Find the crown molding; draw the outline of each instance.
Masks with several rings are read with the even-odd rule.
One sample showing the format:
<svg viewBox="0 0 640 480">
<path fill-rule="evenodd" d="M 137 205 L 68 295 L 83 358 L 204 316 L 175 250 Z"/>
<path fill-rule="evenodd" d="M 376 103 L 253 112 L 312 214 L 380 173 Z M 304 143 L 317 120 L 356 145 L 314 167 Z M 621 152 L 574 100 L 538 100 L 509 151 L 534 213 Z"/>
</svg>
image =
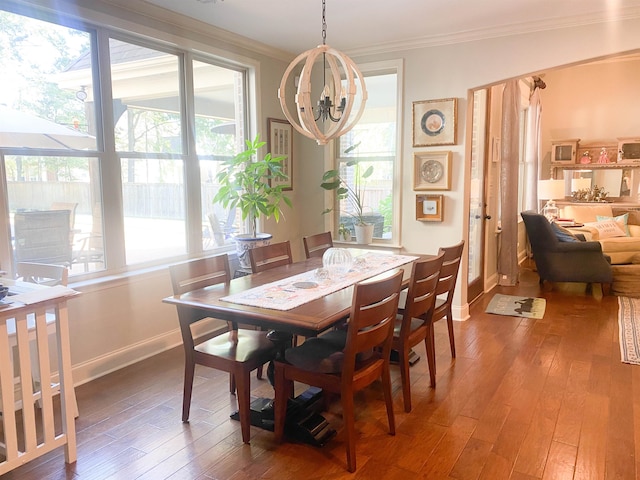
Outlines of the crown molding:
<svg viewBox="0 0 640 480">
<path fill-rule="evenodd" d="M 475 29 L 462 32 L 458 32 L 448 35 L 437 35 L 427 36 L 395 42 L 389 42 L 349 49 L 345 52 L 351 56 L 382 54 L 394 52 L 458 44 L 497 38 L 573 28 L 599 24 L 613 23 L 640 18 L 640 7 L 628 7 L 618 10 L 615 14 L 605 18 L 600 14 L 578 14 L 570 18 L 554 19 L 542 21 L 516 23 L 502 26 L 483 29 Z"/>
</svg>

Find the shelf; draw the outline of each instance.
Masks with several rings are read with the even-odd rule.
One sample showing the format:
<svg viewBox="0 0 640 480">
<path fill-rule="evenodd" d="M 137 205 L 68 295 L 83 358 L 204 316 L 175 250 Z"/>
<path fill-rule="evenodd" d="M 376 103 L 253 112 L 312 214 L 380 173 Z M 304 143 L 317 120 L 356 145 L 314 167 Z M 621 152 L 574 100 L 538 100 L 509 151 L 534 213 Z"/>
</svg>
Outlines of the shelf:
<svg viewBox="0 0 640 480">
<path fill-rule="evenodd" d="M 586 164 L 552 164 L 552 168 L 559 168 L 565 170 L 586 170 L 609 169 L 625 169 L 630 168 L 635 169 L 640 168 L 640 162 L 633 163 L 618 163 L 600 164 L 596 163 Z"/>
</svg>

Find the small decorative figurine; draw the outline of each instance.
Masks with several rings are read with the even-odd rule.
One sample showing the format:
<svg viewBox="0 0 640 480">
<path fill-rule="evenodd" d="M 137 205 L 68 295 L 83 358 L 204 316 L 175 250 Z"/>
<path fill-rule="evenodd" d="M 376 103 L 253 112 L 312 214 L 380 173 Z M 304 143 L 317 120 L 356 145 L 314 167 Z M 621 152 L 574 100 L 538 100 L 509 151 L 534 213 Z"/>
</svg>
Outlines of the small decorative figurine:
<svg viewBox="0 0 640 480">
<path fill-rule="evenodd" d="M 582 155 L 580 159 L 580 164 L 587 164 L 591 163 L 591 156 L 589 153 L 589 151 L 585 151 Z"/>
<path fill-rule="evenodd" d="M 605 147 L 603 147 L 600 152 L 600 155 L 598 161 L 599 164 L 608 164 L 609 162 L 609 157 Z"/>
</svg>

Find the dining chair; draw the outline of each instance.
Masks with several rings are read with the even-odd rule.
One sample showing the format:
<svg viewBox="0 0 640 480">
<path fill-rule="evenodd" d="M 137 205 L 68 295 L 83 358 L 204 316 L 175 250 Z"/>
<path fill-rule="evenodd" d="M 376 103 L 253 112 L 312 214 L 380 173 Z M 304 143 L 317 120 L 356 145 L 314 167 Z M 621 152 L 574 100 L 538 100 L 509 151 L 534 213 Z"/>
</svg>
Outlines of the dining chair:
<svg viewBox="0 0 640 480">
<path fill-rule="evenodd" d="M 286 241 L 262 246 L 255 247 L 249 250 L 249 256 L 252 272 L 256 273 L 280 266 L 290 264 L 293 262 L 290 245 L 290 241 Z"/>
<path fill-rule="evenodd" d="M 275 359 L 275 370 L 274 429 L 277 442 L 283 440 L 288 399 L 293 395 L 293 381 L 322 388 L 326 399 L 327 393 L 339 394 L 341 398 L 346 436 L 347 467 L 350 472 L 354 472 L 356 468 L 355 439 L 355 417 L 354 394 L 378 379 L 382 381 L 390 434 L 395 436 L 395 428 L 390 373 L 390 352 L 403 274 L 401 269 L 394 270 L 354 285 L 349 322 L 346 330 L 332 330 L 324 335 L 306 340 L 302 345 L 287 349 L 283 360 Z"/>
<path fill-rule="evenodd" d="M 411 348 L 424 341 L 427 353 L 431 350 L 427 344 L 433 337 L 432 328 L 433 330 L 432 316 L 436 298 L 436 290 L 445 253 L 441 253 L 437 256 L 413 262 L 409 284 L 404 308 L 399 309 L 394 330 L 392 349 L 398 352 L 398 361 L 401 373 L 404 407 L 406 412 L 410 412 L 412 408 L 411 401 L 411 391 L 409 369 L 409 355 Z"/>
<path fill-rule="evenodd" d="M 449 336 L 451 354 L 452 358 L 456 357 L 453 325 L 452 304 L 456 283 L 465 242 L 463 240 L 459 243 L 449 247 L 440 247 L 438 254 L 443 253 L 444 255 L 436 292 L 437 296 L 434 309 L 432 316 L 432 324 L 446 317 Z M 435 340 L 433 336 L 433 324 L 430 329 L 431 335 L 430 341 L 427 345 L 427 357 L 429 364 L 431 386 L 435 387 L 436 383 L 435 376 L 436 371 L 435 362 Z"/>
<path fill-rule="evenodd" d="M 252 272 L 257 273 L 281 266 L 293 263 L 293 260 L 289 241 L 275 243 L 252 248 L 248 252 Z M 297 336 L 272 330 L 268 333 L 272 339 L 281 345 L 286 345 L 290 343 L 294 345 L 297 344 Z M 262 367 L 257 372 L 258 378 L 262 378 Z"/>
<path fill-rule="evenodd" d="M 235 385 L 243 443 L 249 443 L 250 437 L 250 372 L 273 359 L 276 353 L 276 345 L 268 339 L 264 331 L 245 329 L 232 329 L 221 334 L 210 333 L 197 337 L 192 330 L 193 325 L 208 317 L 189 309 L 177 306 L 179 320 L 185 354 L 185 367 L 182 421 L 188 423 L 195 369 L 196 364 L 231 373 L 231 386 L 232 394 Z M 170 273 L 174 295 L 181 295 L 194 290 L 230 281 L 231 277 L 227 255 L 223 254 L 216 256 L 193 260 L 171 266 Z"/>
<path fill-rule="evenodd" d="M 330 231 L 303 237 L 303 241 L 305 253 L 307 259 L 314 257 L 322 257 L 325 251 L 333 246 L 332 235 Z"/>
</svg>

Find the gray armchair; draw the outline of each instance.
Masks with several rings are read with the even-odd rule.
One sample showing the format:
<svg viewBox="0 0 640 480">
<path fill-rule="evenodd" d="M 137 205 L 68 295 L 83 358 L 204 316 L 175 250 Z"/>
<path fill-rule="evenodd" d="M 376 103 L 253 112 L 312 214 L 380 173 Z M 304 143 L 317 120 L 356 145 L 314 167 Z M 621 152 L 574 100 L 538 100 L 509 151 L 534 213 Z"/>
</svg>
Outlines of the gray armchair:
<svg viewBox="0 0 640 480">
<path fill-rule="evenodd" d="M 556 282 L 577 282 L 610 284 L 614 278 L 608 256 L 603 254 L 600 243 L 596 241 L 582 241 L 578 238 L 574 241 L 560 241 L 548 220 L 542 215 L 531 211 L 521 212 L 541 283 L 545 281 Z"/>
</svg>

